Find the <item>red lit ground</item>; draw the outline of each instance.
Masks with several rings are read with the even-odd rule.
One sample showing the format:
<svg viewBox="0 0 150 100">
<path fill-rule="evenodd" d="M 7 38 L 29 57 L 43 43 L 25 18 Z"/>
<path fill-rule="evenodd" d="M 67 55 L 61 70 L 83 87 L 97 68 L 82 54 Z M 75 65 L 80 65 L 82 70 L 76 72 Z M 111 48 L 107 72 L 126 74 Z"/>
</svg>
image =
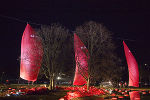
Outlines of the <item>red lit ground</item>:
<svg viewBox="0 0 150 100">
<path fill-rule="evenodd" d="M 53 91 L 46 90 L 48 89 L 44 87 L 39 85 L 21 85 L 17 84 L 15 85 L 8 85 L 2 86 L 1 84 L 0 100 L 39 100 L 40 97 L 43 100 L 113 100 L 117 99 L 122 100 L 132 100 L 136 99 L 140 100 L 141 96 L 142 98 L 142 100 L 146 100 L 145 99 L 149 100 L 150 96 L 150 89 L 148 88 L 143 89 L 145 88 L 127 89 L 129 88 L 124 89 L 120 88 L 116 88 L 112 89 L 111 93 L 110 93 L 109 89 L 101 88 L 101 89 L 94 87 L 90 87 L 90 88 L 89 92 L 86 91 L 86 87 L 69 87 L 65 86 L 55 87 L 57 88 Z M 20 95 L 16 95 L 17 93 L 18 92 L 24 92 L 24 94 Z M 6 96 L 6 94 L 8 94 L 11 96 Z"/>
</svg>

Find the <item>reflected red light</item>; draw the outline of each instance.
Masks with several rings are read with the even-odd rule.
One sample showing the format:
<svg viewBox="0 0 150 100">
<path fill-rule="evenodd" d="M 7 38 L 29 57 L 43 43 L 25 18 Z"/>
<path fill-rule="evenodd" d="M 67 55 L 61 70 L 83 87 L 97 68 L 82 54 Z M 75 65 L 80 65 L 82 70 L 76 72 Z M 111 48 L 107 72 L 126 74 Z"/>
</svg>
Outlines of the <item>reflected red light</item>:
<svg viewBox="0 0 150 100">
<path fill-rule="evenodd" d="M 64 98 L 60 98 L 59 100 L 66 100 Z"/>
<path fill-rule="evenodd" d="M 127 94 L 123 95 L 126 96 L 130 96 Z"/>
<path fill-rule="evenodd" d="M 73 92 L 71 91 L 67 93 L 68 94 L 64 97 L 65 99 L 66 100 L 70 100 L 74 98 L 81 97 L 89 96 L 98 95 L 104 95 L 105 94 L 103 90 L 101 89 L 97 89 L 97 88 L 92 86 L 92 87 L 89 88 L 89 91 L 87 91 L 87 87 L 85 86 L 81 87 L 68 87 L 62 88 L 64 87 L 61 88 L 57 87 L 57 89 L 73 90 L 75 91 Z M 100 100 L 102 100 L 101 98 Z"/>
<path fill-rule="evenodd" d="M 112 100 L 117 100 L 117 98 L 115 97 L 113 97 Z"/>
<path fill-rule="evenodd" d="M 118 96 L 118 98 L 125 98 L 122 96 Z"/>
<path fill-rule="evenodd" d="M 146 94 L 146 92 L 142 92 L 142 94 Z"/>
<path fill-rule="evenodd" d="M 112 96 L 116 96 L 116 94 L 114 93 L 112 94 L 110 95 Z"/>
<path fill-rule="evenodd" d="M 140 96 L 139 91 L 131 91 L 133 92 L 129 92 L 130 98 L 130 100 L 140 100 Z"/>
</svg>

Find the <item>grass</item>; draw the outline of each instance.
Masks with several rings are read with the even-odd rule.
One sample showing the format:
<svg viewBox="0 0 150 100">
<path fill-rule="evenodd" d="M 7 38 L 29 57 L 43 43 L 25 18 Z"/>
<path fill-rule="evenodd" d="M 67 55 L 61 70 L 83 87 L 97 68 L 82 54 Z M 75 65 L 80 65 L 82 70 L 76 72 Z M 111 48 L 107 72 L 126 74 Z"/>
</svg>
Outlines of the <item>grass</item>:
<svg viewBox="0 0 150 100">
<path fill-rule="evenodd" d="M 32 85 L 22 84 L 18 84 L 4 85 L 3 86 L 1 83 L 0 88 L 2 91 L 0 93 L 0 100 L 57 100 L 62 97 L 64 97 L 67 93 L 69 91 L 59 90 L 54 91 L 50 91 L 45 95 L 31 95 L 17 96 L 12 96 L 8 97 L 10 96 L 4 96 L 7 94 L 7 90 L 10 88 L 18 90 L 21 88 L 29 88 L 38 87 L 42 85 L 43 84 Z"/>
<path fill-rule="evenodd" d="M 95 96 L 89 96 L 91 97 L 86 97 L 74 98 L 71 100 L 104 100 L 104 98 L 103 97 Z"/>
</svg>

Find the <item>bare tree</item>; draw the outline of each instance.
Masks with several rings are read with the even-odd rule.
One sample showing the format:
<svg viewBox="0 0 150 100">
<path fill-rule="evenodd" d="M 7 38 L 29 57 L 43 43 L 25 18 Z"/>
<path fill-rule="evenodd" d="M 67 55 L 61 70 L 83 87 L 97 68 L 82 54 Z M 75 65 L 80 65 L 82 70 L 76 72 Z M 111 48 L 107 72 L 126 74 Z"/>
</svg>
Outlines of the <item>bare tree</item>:
<svg viewBox="0 0 150 100">
<path fill-rule="evenodd" d="M 64 66 L 63 61 L 65 59 L 63 59 L 65 55 L 64 53 L 64 49 L 66 46 L 65 42 L 66 43 L 68 42 L 67 39 L 68 39 L 69 31 L 64 28 L 61 26 L 57 24 L 53 24 L 49 26 L 42 26 L 40 30 L 37 31 L 42 40 L 43 48 L 44 55 L 43 56 L 43 61 L 41 71 L 42 69 L 47 79 L 49 79 L 50 82 L 49 87 L 50 91 L 52 89 L 54 89 L 54 81 L 56 78 L 56 77 L 62 68 L 63 64 Z"/>
<path fill-rule="evenodd" d="M 85 78 L 87 82 L 87 90 L 90 84 L 90 80 L 98 79 L 105 80 L 113 80 L 113 79 L 115 76 L 118 77 L 117 74 L 118 73 L 117 69 L 115 69 L 117 66 L 117 58 L 114 52 L 115 48 L 115 46 L 112 40 L 112 34 L 104 25 L 91 21 L 90 21 L 76 28 L 76 33 L 80 38 L 87 48 L 89 52 L 90 59 L 88 61 L 88 77 Z"/>
<path fill-rule="evenodd" d="M 139 77 L 140 75 L 139 79 L 140 77 L 140 82 L 147 83 L 149 83 L 150 79 L 150 75 L 149 70 L 150 70 L 149 65 L 145 64 L 143 65 L 139 65 Z M 141 85 L 143 85 L 142 83 Z"/>
</svg>

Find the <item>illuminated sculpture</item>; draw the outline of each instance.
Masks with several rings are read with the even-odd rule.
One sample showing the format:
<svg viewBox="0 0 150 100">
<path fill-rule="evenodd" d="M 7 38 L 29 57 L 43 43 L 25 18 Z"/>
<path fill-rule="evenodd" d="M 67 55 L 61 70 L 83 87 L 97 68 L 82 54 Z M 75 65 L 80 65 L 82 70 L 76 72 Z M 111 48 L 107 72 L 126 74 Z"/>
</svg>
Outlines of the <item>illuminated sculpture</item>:
<svg viewBox="0 0 150 100">
<path fill-rule="evenodd" d="M 41 41 L 39 37 L 37 36 L 35 32 L 29 24 L 28 23 L 25 29 L 22 37 L 21 46 L 21 57 L 20 72 L 20 76 L 21 78 L 29 81 L 33 81 L 33 82 L 37 80 L 37 78 L 41 64 L 42 60 L 42 56 L 43 54 Z"/>
<path fill-rule="evenodd" d="M 139 76 L 138 65 L 134 57 L 131 52 L 123 40 L 124 49 L 127 62 L 128 66 L 129 76 L 129 86 L 139 87 Z"/>
<path fill-rule="evenodd" d="M 79 38 L 75 33 L 74 35 L 74 49 L 75 53 L 76 67 L 75 75 L 73 85 L 83 85 L 87 83 L 86 80 L 86 79 L 88 76 L 88 61 L 87 63 L 89 56 L 89 54 L 87 49 Z"/>
</svg>

